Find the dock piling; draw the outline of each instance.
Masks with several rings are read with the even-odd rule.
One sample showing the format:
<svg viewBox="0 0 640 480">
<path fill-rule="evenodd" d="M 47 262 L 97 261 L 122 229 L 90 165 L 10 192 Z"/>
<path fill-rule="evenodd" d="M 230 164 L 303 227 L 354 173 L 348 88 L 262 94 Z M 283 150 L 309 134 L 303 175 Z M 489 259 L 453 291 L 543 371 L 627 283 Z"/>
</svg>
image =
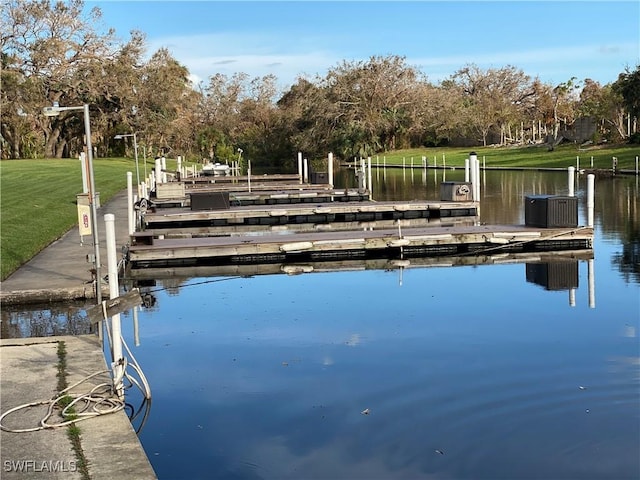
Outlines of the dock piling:
<svg viewBox="0 0 640 480">
<path fill-rule="evenodd" d="M 587 227 L 594 227 L 594 205 L 595 175 L 590 173 L 587 177 Z"/>
<path fill-rule="evenodd" d="M 135 230 L 134 223 L 133 193 L 132 178 L 132 172 L 127 172 L 126 177 L 127 175 L 127 207 L 128 217 L 129 235 L 133 234 Z"/>
<path fill-rule="evenodd" d="M 112 337 L 111 344 L 114 388 L 119 398 L 124 398 L 124 389 L 122 381 L 124 373 L 124 364 L 122 345 L 122 335 L 120 313 L 111 316 L 111 333 Z M 119 294 L 118 265 L 116 253 L 115 218 L 114 214 L 107 214 L 104 216 L 106 235 L 109 293 L 111 299 L 117 298 Z"/>
<path fill-rule="evenodd" d="M 328 177 L 328 182 L 331 187 L 335 186 L 334 185 L 333 164 L 333 153 L 329 151 L 328 158 L 328 163 L 327 167 Z"/>
<path fill-rule="evenodd" d="M 367 159 L 368 165 L 367 163 L 368 171 L 368 184 L 369 196 L 369 200 L 372 200 L 372 174 L 371 163 L 371 159 L 370 155 Z"/>
<path fill-rule="evenodd" d="M 575 167 L 569 165 L 568 170 L 568 196 L 573 197 L 575 196 L 574 188 L 575 184 L 575 171 L 576 171 Z"/>
</svg>

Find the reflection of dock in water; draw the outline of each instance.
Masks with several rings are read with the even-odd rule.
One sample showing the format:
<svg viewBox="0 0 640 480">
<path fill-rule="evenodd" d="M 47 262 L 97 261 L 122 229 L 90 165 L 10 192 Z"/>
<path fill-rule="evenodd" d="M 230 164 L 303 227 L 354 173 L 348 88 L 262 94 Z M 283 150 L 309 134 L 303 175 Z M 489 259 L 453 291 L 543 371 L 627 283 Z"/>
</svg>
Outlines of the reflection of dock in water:
<svg viewBox="0 0 640 480">
<path fill-rule="evenodd" d="M 127 276 L 129 280 L 136 282 L 153 280 L 160 281 L 170 279 L 172 284 L 176 281 L 205 277 L 251 276 L 261 275 L 318 273 L 372 270 L 387 270 L 423 268 L 516 264 L 544 264 L 550 262 L 564 262 L 569 263 L 593 259 L 593 250 L 569 250 L 565 251 L 514 253 L 497 253 L 489 254 L 421 257 L 398 259 L 383 258 L 334 260 L 330 259 L 305 262 L 285 262 L 230 264 L 191 266 L 164 266 L 139 269 L 132 269 Z"/>
<path fill-rule="evenodd" d="M 385 258 L 351 259 L 296 262 L 252 263 L 194 266 L 167 266 L 129 270 L 126 282 L 146 290 L 160 284 L 165 287 L 176 288 L 182 286 L 189 286 L 188 281 L 195 278 L 214 278 L 227 279 L 265 275 L 297 275 L 319 273 L 349 272 L 371 270 L 397 271 L 399 276 L 399 284 L 403 285 L 403 271 L 411 269 L 525 264 L 525 282 L 533 283 L 549 291 L 569 291 L 569 306 L 575 306 L 576 291 L 579 285 L 579 262 L 586 262 L 588 270 L 588 295 L 590 308 L 595 308 L 595 300 L 594 259 L 592 250 L 567 250 L 563 251 L 511 253 L 503 253 L 405 258 Z"/>
</svg>

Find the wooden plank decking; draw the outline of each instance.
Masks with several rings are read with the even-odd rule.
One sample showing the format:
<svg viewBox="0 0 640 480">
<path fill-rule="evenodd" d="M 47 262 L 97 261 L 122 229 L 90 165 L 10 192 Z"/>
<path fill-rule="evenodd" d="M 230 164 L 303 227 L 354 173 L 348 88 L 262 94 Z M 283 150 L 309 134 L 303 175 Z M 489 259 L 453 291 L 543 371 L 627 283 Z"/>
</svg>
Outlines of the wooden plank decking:
<svg viewBox="0 0 640 480">
<path fill-rule="evenodd" d="M 306 204 L 281 204 L 265 206 L 240 206 L 227 209 L 195 211 L 183 208 L 162 209 L 146 213 L 144 220 L 145 229 L 176 227 L 245 225 L 259 225 L 342 222 L 386 220 L 395 220 L 405 218 L 435 218 L 465 216 L 476 216 L 478 207 L 472 202 L 444 202 L 414 201 L 412 202 L 361 202 L 357 204 L 345 202 Z"/>
<path fill-rule="evenodd" d="M 158 269 L 217 267 L 229 266 L 230 271 L 243 265 L 287 265 L 314 262 L 361 260 L 402 261 L 419 258 L 438 258 L 443 256 L 476 257 L 498 254 L 506 255 L 536 252 L 585 250 L 592 249 L 593 227 L 541 228 L 518 225 L 477 225 L 479 204 L 475 202 L 419 201 L 376 202 L 370 200 L 367 189 L 334 189 L 331 185 L 300 183 L 298 176 L 253 177 L 249 188 L 248 178 L 207 176 L 187 179 L 166 187 L 169 194 L 174 190 L 180 193 L 180 198 L 151 198 L 151 207 L 142 217 L 143 230 L 132 235 L 128 251 L 129 270 L 134 273 L 146 268 Z M 192 198 L 193 208 L 188 207 Z"/>
<path fill-rule="evenodd" d="M 329 223 L 298 223 L 276 224 L 253 224 L 206 226 L 199 226 L 174 228 L 170 226 L 163 228 L 148 228 L 132 235 L 132 244 L 152 244 L 154 238 L 188 238 L 199 237 L 222 236 L 261 235 L 270 233 L 275 234 L 296 233 L 328 231 L 352 231 L 397 228 L 398 224 L 403 228 L 464 225 L 473 225 L 476 221 L 476 217 L 458 216 L 441 218 L 425 217 L 411 219 L 333 222 Z"/>
<path fill-rule="evenodd" d="M 308 203 L 331 202 L 361 202 L 370 200 L 368 191 L 362 191 L 355 189 L 307 189 L 283 190 L 273 189 L 261 191 L 245 188 L 240 191 L 227 188 L 231 205 L 262 205 Z M 190 191 L 185 190 L 184 195 L 152 199 L 153 205 L 160 208 L 167 207 L 190 206 Z M 191 191 L 198 193 L 212 193 L 217 190 L 205 188 Z"/>
<path fill-rule="evenodd" d="M 152 245 L 131 245 L 129 249 L 129 260 L 133 268 L 145 267 L 155 264 L 177 264 L 205 262 L 214 263 L 236 263 L 297 261 L 307 259 L 364 257 L 368 255 L 399 257 L 451 255 L 460 254 L 481 254 L 495 251 L 508 252 L 583 249 L 592 247 L 593 228 L 587 227 L 544 229 L 515 225 L 477 225 L 473 226 L 432 227 L 401 229 L 326 232 L 253 236 L 211 237 L 180 239 L 155 239 Z"/>
</svg>

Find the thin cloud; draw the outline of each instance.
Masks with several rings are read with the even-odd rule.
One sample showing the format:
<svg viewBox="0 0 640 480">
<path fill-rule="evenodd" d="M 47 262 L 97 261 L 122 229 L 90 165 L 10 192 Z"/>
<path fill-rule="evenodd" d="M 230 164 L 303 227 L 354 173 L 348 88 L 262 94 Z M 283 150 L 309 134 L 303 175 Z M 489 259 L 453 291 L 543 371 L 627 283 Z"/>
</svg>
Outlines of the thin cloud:
<svg viewBox="0 0 640 480">
<path fill-rule="evenodd" d="M 252 77 L 275 75 L 283 85 L 291 85 L 300 76 L 323 76 L 327 71 L 345 60 L 367 60 L 371 55 L 360 58 L 347 58 L 336 49 L 319 49 L 307 38 L 298 42 L 291 42 L 290 38 L 278 35 L 255 32 L 250 34 L 213 33 L 209 34 L 173 36 L 155 39 L 150 42 L 150 53 L 162 47 L 167 48 L 180 63 L 186 66 L 194 78 L 205 79 L 215 74 L 231 75 L 242 72 Z M 419 69 L 431 81 L 437 82 L 447 78 L 466 65 L 475 64 L 482 68 L 501 68 L 511 64 L 532 77 L 538 76 L 544 81 L 566 81 L 569 77 L 586 78 L 593 74 L 595 63 L 606 60 L 609 64 L 617 58 L 620 71 L 624 68 L 626 58 L 638 58 L 638 45 L 626 44 L 566 46 L 510 51 L 417 57 L 404 55 L 402 51 L 394 53 L 406 57 L 406 63 Z M 614 79 L 619 72 L 614 70 L 610 75 Z"/>
</svg>

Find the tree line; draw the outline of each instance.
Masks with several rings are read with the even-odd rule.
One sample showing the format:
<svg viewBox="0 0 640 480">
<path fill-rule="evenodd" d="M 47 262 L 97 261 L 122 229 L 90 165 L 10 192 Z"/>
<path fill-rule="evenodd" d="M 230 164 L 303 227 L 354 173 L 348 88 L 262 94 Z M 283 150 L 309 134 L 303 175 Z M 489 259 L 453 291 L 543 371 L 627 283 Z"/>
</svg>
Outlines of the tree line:
<svg viewBox="0 0 640 480">
<path fill-rule="evenodd" d="M 602 85 L 593 80 L 572 78 L 555 86 L 531 77 L 514 66 L 484 70 L 470 63 L 436 85 L 399 55 L 375 56 L 365 61 L 343 61 L 331 68 L 326 75 L 313 78 L 300 77 L 284 91 L 279 91 L 275 75 L 252 78 L 244 72 L 228 76 L 217 73 L 195 86 L 190 80 L 190 72 L 163 47 L 147 57 L 145 33 L 134 30 L 126 40 L 117 39 L 115 30 L 101 27 L 101 11 L 96 7 L 86 12 L 83 0 L 52 2 L 48 0 L 4 0 L 1 9 L 1 138 L 2 158 L 70 157 L 83 150 L 83 119 L 77 113 L 45 118 L 41 108 L 57 103 L 62 106 L 90 105 L 92 143 L 99 157 L 119 155 L 132 146 L 114 136 L 136 132 L 138 144 L 150 156 L 165 154 L 220 161 L 235 159 L 237 150 L 263 165 L 286 166 L 300 150 L 310 158 L 324 157 L 328 151 L 343 159 L 402 148 L 426 146 L 547 143 L 551 145 L 568 136 L 578 121 L 589 120 L 588 137 L 573 141 L 612 142 L 638 141 L 637 120 L 640 116 L 640 66 L 627 67 L 612 84 Z"/>
</svg>

